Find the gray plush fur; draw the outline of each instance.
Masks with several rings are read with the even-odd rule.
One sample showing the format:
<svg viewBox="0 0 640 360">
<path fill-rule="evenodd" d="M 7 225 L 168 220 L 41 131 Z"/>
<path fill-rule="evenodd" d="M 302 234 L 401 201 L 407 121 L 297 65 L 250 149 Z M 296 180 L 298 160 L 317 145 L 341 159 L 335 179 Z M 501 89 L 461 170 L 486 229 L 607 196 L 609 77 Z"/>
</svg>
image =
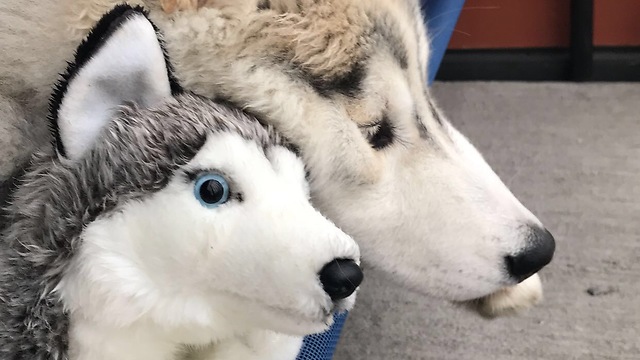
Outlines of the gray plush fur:
<svg viewBox="0 0 640 360">
<path fill-rule="evenodd" d="M 125 107 L 105 129 L 92 150 L 79 160 L 73 161 L 57 156 L 52 149 L 35 155 L 29 171 L 22 178 L 7 210 L 8 227 L 2 233 L 3 241 L 0 248 L 0 359 L 68 360 L 67 347 L 68 320 L 63 306 L 56 295 L 55 289 L 80 245 L 82 229 L 97 218 L 108 216 L 125 203 L 137 200 L 162 189 L 183 165 L 190 161 L 204 143 L 208 134 L 223 131 L 236 133 L 265 147 L 284 144 L 272 130 L 263 128 L 256 120 L 240 112 L 206 99 L 184 93 L 153 109 L 139 109 L 133 106 Z"/>
<path fill-rule="evenodd" d="M 28 114 L 17 101 L 0 95 L 0 149 L 2 149 L 0 156 L 0 206 L 5 201 L 16 174 L 20 173 L 23 166 L 29 159 L 35 150 L 45 144 L 49 141 L 49 135 L 45 125 L 40 121 L 29 121 L 33 114 Z M 0 219 L 0 229 L 3 223 Z"/>
</svg>

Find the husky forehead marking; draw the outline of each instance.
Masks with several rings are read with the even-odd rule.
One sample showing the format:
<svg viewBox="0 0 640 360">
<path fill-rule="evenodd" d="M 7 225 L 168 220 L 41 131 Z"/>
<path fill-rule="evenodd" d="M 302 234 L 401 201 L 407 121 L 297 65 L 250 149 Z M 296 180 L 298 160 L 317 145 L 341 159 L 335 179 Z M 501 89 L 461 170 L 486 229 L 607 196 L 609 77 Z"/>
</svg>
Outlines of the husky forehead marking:
<svg viewBox="0 0 640 360">
<path fill-rule="evenodd" d="M 298 1 L 294 6 L 272 1 L 268 4 L 258 3 L 258 8 L 262 10 L 268 5 L 273 5 L 276 12 L 281 12 L 285 8 L 294 10 L 283 15 L 282 25 L 267 24 L 261 31 L 274 34 L 269 38 L 259 38 L 270 45 L 261 50 L 269 54 L 265 57 L 278 64 L 291 76 L 294 83 L 305 83 L 323 98 L 341 103 L 365 134 L 371 146 L 378 151 L 398 142 L 402 142 L 402 137 L 397 136 L 398 126 L 385 108 L 375 110 L 378 114 L 367 114 L 363 108 L 367 106 L 367 80 L 370 72 L 379 72 L 371 56 L 378 56 L 383 48 L 405 76 L 418 76 L 426 79 L 425 70 L 414 61 L 409 69 L 412 56 L 407 46 L 412 44 L 407 33 L 419 17 L 397 16 L 404 13 L 393 9 L 388 13 L 375 11 L 367 5 L 344 1 Z M 424 122 L 431 120 L 419 117 L 420 112 L 415 109 L 415 126 L 421 138 L 430 140 L 435 151 L 438 147 Z M 410 13 L 420 12 L 419 6 L 414 4 L 404 3 Z M 415 43 L 415 48 L 427 50 L 426 43 Z M 258 66 L 254 64 L 248 72 L 255 72 Z M 443 124 L 439 116 L 434 116 L 437 123 Z M 401 25 L 403 17 L 408 24 Z M 289 25 L 295 30 L 286 31 Z M 290 41 L 282 40 L 293 37 Z"/>
<path fill-rule="evenodd" d="M 320 10 L 300 1 L 296 4 L 301 15 L 314 19 L 308 24 L 306 18 L 295 25 L 303 30 L 300 34 L 308 33 L 308 38 L 303 35 L 295 39 L 299 42 L 313 41 L 312 45 L 296 47 L 292 59 L 282 58 L 285 62 L 292 60 L 303 78 L 323 97 L 330 97 L 336 93 L 350 97 L 361 96 L 362 84 L 368 70 L 368 59 L 373 48 L 386 47 L 403 70 L 409 69 L 409 56 L 398 31 L 396 21 L 390 17 L 378 16 L 367 12 L 365 16 L 361 16 L 364 10 L 352 6 L 346 2 L 329 4 L 318 1 L 311 5 L 320 5 Z M 331 10 L 321 6 L 335 6 Z M 368 19 L 364 23 L 361 19 Z"/>
<path fill-rule="evenodd" d="M 355 63 L 349 71 L 342 75 L 328 78 L 321 76 L 314 75 L 302 69 L 300 71 L 304 80 L 306 78 L 310 85 L 323 97 L 331 97 L 332 95 L 337 93 L 351 97 L 354 97 L 358 95 L 361 89 L 361 84 L 365 76 L 366 71 L 362 63 Z"/>
<path fill-rule="evenodd" d="M 377 18 L 375 22 L 373 33 L 374 34 L 380 37 L 380 41 L 389 48 L 400 67 L 405 70 L 409 67 L 407 50 L 404 46 L 404 43 L 397 33 L 399 33 L 394 22 L 386 18 Z"/>
<path fill-rule="evenodd" d="M 356 97 L 361 96 L 362 84 L 368 70 L 367 65 L 367 61 L 368 53 L 361 54 L 359 59 L 353 59 L 354 63 L 341 74 L 334 75 L 322 74 L 316 74 L 305 70 L 303 65 L 300 70 L 312 87 L 321 95 L 325 97 L 330 97 L 335 94 L 339 94 L 351 97 Z M 408 57 L 407 52 L 398 36 L 396 31 L 392 31 L 393 23 L 382 19 L 377 19 L 371 28 L 363 29 L 365 33 L 361 36 L 362 42 L 373 41 L 379 44 L 377 46 L 387 47 L 401 68 L 405 70 L 408 68 Z M 330 34 L 326 35 L 327 46 L 331 46 L 331 42 L 334 37 Z"/>
<path fill-rule="evenodd" d="M 426 80 L 426 68 L 420 60 L 427 58 L 428 44 L 422 33 L 417 19 L 421 19 L 419 6 L 413 2 L 377 2 L 371 4 L 340 0 L 298 1 L 294 7 L 285 1 L 269 2 L 278 17 L 274 22 L 273 13 L 261 15 L 245 29 L 248 42 L 240 52 L 239 56 L 256 56 L 255 52 L 263 53 L 267 59 L 279 64 L 281 68 L 293 78 L 294 82 L 303 81 L 324 98 L 334 99 L 342 95 L 347 98 L 340 102 L 347 108 L 358 107 L 360 102 L 366 99 L 366 81 L 372 71 L 381 71 L 375 66 L 373 57 L 380 56 L 385 50 L 407 77 L 419 76 Z M 354 121 L 361 125 L 373 123 L 369 117 L 354 116 Z M 283 14 L 281 7 L 290 10 Z M 428 92 L 425 86 L 421 91 Z"/>
</svg>

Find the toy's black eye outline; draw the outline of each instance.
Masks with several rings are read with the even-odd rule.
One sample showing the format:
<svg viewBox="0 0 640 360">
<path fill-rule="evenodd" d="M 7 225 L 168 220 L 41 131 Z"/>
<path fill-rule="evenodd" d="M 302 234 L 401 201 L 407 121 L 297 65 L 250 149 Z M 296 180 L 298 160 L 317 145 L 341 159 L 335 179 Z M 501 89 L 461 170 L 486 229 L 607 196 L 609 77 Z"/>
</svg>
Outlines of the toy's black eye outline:
<svg viewBox="0 0 640 360">
<path fill-rule="evenodd" d="M 194 187 L 194 195 L 201 205 L 207 208 L 214 208 L 219 206 L 228 201 L 230 193 L 228 182 L 224 177 L 218 174 L 208 173 L 201 175 L 196 179 Z"/>
</svg>

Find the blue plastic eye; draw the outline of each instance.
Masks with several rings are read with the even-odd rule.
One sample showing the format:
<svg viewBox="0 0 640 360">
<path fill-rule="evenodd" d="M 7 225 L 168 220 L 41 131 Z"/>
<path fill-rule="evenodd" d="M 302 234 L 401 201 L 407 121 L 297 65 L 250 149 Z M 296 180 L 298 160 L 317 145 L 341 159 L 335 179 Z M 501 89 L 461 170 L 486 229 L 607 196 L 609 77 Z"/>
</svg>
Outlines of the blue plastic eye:
<svg viewBox="0 0 640 360">
<path fill-rule="evenodd" d="M 208 173 L 209 174 L 204 174 L 198 177 L 195 183 L 194 190 L 194 195 L 202 205 L 208 208 L 213 208 L 225 203 L 229 197 L 229 187 L 227 182 L 221 175 Z"/>
</svg>

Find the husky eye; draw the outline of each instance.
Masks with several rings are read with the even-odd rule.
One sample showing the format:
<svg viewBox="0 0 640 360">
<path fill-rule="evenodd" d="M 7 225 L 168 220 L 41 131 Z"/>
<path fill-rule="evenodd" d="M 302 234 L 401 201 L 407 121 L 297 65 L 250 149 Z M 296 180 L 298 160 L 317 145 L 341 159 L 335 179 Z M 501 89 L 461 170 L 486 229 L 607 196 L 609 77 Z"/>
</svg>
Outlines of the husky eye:
<svg viewBox="0 0 640 360">
<path fill-rule="evenodd" d="M 194 195 L 202 205 L 208 208 L 214 208 L 226 202 L 229 198 L 229 187 L 227 182 L 221 175 L 208 173 L 198 177 L 195 183 L 194 190 Z"/>
<path fill-rule="evenodd" d="M 365 136 L 366 136 L 369 142 L 374 149 L 379 150 L 384 148 L 390 145 L 393 141 L 394 136 L 393 132 L 393 128 L 388 118 L 385 116 L 381 121 L 375 124 L 364 127 Z"/>
</svg>

